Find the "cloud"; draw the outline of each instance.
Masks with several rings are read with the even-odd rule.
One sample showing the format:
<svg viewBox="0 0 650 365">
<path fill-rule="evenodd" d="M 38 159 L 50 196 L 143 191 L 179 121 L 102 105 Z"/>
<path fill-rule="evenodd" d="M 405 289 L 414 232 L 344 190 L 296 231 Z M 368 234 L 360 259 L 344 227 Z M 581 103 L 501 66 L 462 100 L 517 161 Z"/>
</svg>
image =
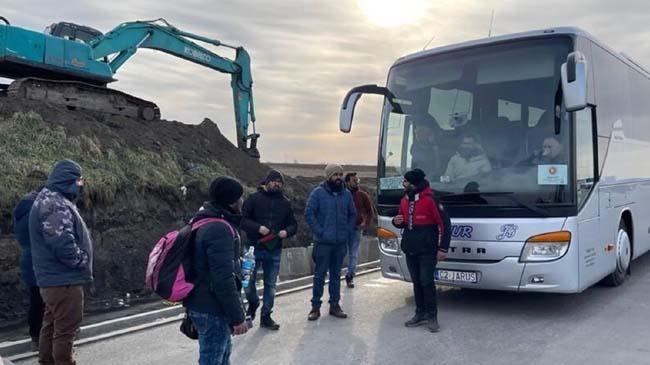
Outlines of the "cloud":
<svg viewBox="0 0 650 365">
<path fill-rule="evenodd" d="M 343 96 L 353 86 L 370 83 L 384 84 L 389 68 L 398 57 L 421 50 L 433 36 L 429 48 L 488 36 L 493 8 L 495 12 L 492 34 L 496 35 L 560 25 L 576 25 L 584 28 L 617 50 L 622 50 L 638 60 L 650 59 L 650 26 L 646 19 L 650 4 L 643 1 L 629 2 L 624 6 L 614 2 L 578 0 L 569 4 L 559 0 L 546 1 L 543 6 L 533 0 L 501 1 L 441 0 L 426 8 L 416 22 L 395 27 L 384 27 L 366 17 L 355 0 L 341 1 L 243 1 L 139 1 L 83 2 L 79 0 L 60 2 L 29 0 L 4 0 L 3 12 L 13 24 L 39 30 L 53 22 L 64 20 L 89 25 L 106 32 L 124 21 L 164 17 L 180 29 L 247 48 L 252 58 L 257 129 L 262 135 L 259 144 L 264 161 L 298 160 L 302 162 L 323 162 L 324 156 L 331 156 L 329 161 L 376 164 L 381 98 L 365 97 L 360 101 L 352 134 L 346 135 L 338 133 L 338 115 Z M 234 140 L 235 128 L 229 76 L 159 52 L 141 50 L 121 68 L 116 76 L 120 81 L 110 86 L 158 103 L 165 118 L 198 124 L 205 116 L 214 119 L 229 139 Z M 235 52 L 226 48 L 207 47 L 216 53 L 232 59 Z"/>
</svg>

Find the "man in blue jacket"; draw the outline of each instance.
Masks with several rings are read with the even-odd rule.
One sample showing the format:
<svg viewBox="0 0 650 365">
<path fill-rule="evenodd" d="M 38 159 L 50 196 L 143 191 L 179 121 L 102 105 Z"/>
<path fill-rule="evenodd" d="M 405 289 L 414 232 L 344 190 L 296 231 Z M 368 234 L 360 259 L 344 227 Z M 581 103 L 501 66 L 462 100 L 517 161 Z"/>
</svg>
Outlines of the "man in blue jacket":
<svg viewBox="0 0 650 365">
<path fill-rule="evenodd" d="M 21 247 L 22 253 L 20 263 L 21 277 L 29 293 L 28 323 L 31 340 L 31 351 L 38 351 L 38 347 L 41 325 L 43 318 L 44 305 L 37 285 L 32 262 L 31 246 L 29 232 L 29 216 L 33 203 L 42 187 L 25 195 L 16 206 L 13 213 L 16 238 Z"/>
<path fill-rule="evenodd" d="M 57 162 L 49 176 L 46 185 L 36 197 L 29 216 L 29 229 L 33 264 L 36 281 L 45 305 L 44 318 L 40 334 L 39 364 L 74 364 L 73 353 L 73 341 L 82 321 L 84 297 L 83 285 L 92 282 L 93 254 L 92 242 L 89 232 L 74 203 L 80 196 L 84 181 L 81 167 L 71 159 Z"/>
<path fill-rule="evenodd" d="M 329 286 L 329 314 L 339 318 L 347 318 L 347 314 L 343 312 L 339 304 L 340 296 L 340 276 L 344 258 L 347 253 L 348 244 L 354 237 L 356 225 L 356 212 L 352 195 L 343 185 L 343 170 L 340 165 L 330 164 L 325 167 L 326 180 L 312 191 L 308 199 L 305 210 L 305 218 L 313 233 L 314 245 L 312 256 L 315 263 L 313 282 L 313 289 L 312 308 L 308 316 L 309 321 L 317 320 L 320 316 L 321 298 L 323 294 L 325 277 L 329 270 Z"/>
</svg>

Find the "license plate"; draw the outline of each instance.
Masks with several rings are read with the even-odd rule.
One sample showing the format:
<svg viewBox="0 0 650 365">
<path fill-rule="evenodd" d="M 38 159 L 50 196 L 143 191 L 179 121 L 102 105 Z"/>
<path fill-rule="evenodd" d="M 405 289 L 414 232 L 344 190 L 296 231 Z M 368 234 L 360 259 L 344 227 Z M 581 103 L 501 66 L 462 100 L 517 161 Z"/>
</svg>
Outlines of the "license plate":
<svg viewBox="0 0 650 365">
<path fill-rule="evenodd" d="M 478 277 L 477 272 L 458 271 L 452 270 L 435 270 L 435 279 L 437 280 L 451 282 L 478 283 Z"/>
</svg>

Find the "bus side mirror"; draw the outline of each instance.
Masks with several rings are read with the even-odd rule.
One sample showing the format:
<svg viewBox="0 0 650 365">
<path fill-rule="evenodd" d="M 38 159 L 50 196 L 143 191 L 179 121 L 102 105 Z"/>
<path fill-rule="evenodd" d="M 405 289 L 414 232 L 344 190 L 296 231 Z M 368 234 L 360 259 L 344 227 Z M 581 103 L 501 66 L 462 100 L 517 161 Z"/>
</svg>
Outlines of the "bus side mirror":
<svg viewBox="0 0 650 365">
<path fill-rule="evenodd" d="M 340 111 L 339 124 L 340 131 L 344 133 L 349 133 L 351 130 L 352 122 L 357 101 L 359 100 L 362 94 L 361 92 L 354 92 L 350 91 L 344 99 L 343 104 Z"/>
<path fill-rule="evenodd" d="M 356 105 L 362 94 L 373 94 L 385 96 L 392 106 L 394 111 L 401 113 L 401 106 L 394 101 L 394 96 L 387 88 L 372 84 L 370 85 L 363 85 L 352 88 L 346 95 L 343 101 L 342 106 L 340 111 L 339 124 L 340 131 L 344 133 L 349 133 L 351 130 L 352 122 Z"/>
<path fill-rule="evenodd" d="M 567 60 L 561 67 L 561 75 L 564 103 L 568 112 L 584 109 L 587 105 L 587 63 L 583 54 L 579 51 L 574 51 L 568 55 Z"/>
</svg>

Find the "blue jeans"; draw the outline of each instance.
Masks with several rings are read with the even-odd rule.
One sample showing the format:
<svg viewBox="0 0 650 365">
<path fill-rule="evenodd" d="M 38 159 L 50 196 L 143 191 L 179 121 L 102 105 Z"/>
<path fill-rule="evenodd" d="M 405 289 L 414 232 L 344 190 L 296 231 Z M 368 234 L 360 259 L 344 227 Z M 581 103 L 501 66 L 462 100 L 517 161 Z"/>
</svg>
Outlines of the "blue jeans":
<svg viewBox="0 0 650 365">
<path fill-rule="evenodd" d="M 357 229 L 353 238 L 348 245 L 348 258 L 349 256 L 348 265 L 347 276 L 354 277 L 356 271 L 356 267 L 358 262 L 359 248 L 362 235 L 362 230 Z"/>
<path fill-rule="evenodd" d="M 231 352 L 231 330 L 227 319 L 223 317 L 211 314 L 189 311 L 190 317 L 199 335 L 199 365 L 229 365 Z"/>
<path fill-rule="evenodd" d="M 263 283 L 264 287 L 263 294 L 263 305 L 261 311 L 261 316 L 266 316 L 271 314 L 273 309 L 276 290 L 276 284 L 280 268 L 281 258 L 281 250 L 268 251 L 264 250 L 255 250 L 256 260 L 256 264 L 251 276 L 248 287 L 246 290 L 246 296 L 250 306 L 259 306 L 259 300 L 255 283 L 258 269 L 261 266 L 263 270 Z"/>
<path fill-rule="evenodd" d="M 313 282 L 313 287 L 312 308 L 320 309 L 322 303 L 321 299 L 324 289 L 325 276 L 329 270 L 329 301 L 330 305 L 337 305 L 340 299 L 340 276 L 344 258 L 347 253 L 347 244 L 330 245 L 326 244 L 316 243 L 313 248 L 312 257 L 315 263 Z"/>
</svg>

